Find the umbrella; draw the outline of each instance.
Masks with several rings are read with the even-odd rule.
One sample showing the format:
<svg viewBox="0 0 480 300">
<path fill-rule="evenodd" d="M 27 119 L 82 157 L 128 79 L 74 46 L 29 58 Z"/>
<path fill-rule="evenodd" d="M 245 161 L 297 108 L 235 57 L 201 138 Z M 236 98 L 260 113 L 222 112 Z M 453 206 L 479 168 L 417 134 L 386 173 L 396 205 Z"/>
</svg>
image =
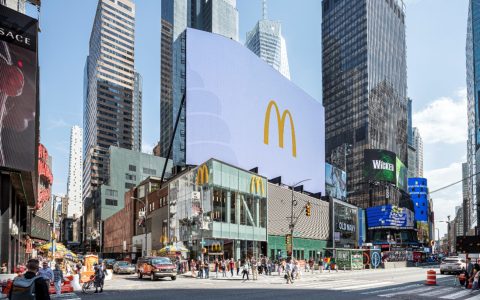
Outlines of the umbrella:
<svg viewBox="0 0 480 300">
<path fill-rule="evenodd" d="M 46 252 L 47 251 L 53 251 L 53 246 L 51 242 L 49 242 L 44 244 L 40 246 L 39 245 L 39 249 Z M 63 252 L 67 251 L 66 247 L 61 243 L 55 243 L 55 247 L 56 251 Z"/>
<path fill-rule="evenodd" d="M 164 254 L 180 252 L 189 252 L 189 250 L 183 246 L 179 245 L 175 245 L 171 244 L 173 245 L 169 245 L 159 250 L 160 254 Z"/>
</svg>

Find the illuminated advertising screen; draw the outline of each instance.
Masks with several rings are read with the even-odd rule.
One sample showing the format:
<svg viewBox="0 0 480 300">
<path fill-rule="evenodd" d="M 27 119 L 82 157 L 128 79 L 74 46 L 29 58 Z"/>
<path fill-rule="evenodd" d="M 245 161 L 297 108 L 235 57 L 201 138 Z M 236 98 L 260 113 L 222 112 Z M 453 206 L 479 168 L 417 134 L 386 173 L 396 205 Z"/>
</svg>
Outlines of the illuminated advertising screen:
<svg viewBox="0 0 480 300">
<path fill-rule="evenodd" d="M 366 209 L 367 219 L 367 225 L 368 229 L 386 228 L 401 229 L 410 229 L 414 227 L 414 216 L 413 212 L 406 208 L 403 208 L 392 205 L 386 205 L 382 206 L 378 206 L 372 207 Z"/>
<path fill-rule="evenodd" d="M 325 176 L 326 183 L 325 181 L 326 195 L 328 196 L 345 201 L 346 201 L 346 172 L 340 169 L 335 167 L 328 163 L 325 163 L 325 169 L 326 173 Z"/>
<path fill-rule="evenodd" d="M 364 152 L 364 175 L 368 181 L 389 182 L 395 184 L 396 182 L 396 157 L 395 153 L 386 150 L 372 149 L 365 149 Z"/>
<path fill-rule="evenodd" d="M 304 183 L 304 190 L 325 195 L 325 133 L 324 110 L 323 105 L 295 85 L 241 44 L 219 35 L 187 28 L 186 38 L 186 163 L 190 165 L 199 165 L 209 159 L 214 158 L 244 169 L 258 168 L 258 173 L 271 179 L 280 175 L 284 183 L 291 185 L 305 179 L 311 179 Z"/>
<path fill-rule="evenodd" d="M 401 160 L 397 157 L 396 158 L 396 184 L 398 188 L 404 191 L 407 191 L 407 177 L 408 171 L 406 167 Z"/>
<path fill-rule="evenodd" d="M 37 86 L 37 42 L 38 24 L 37 20 L 0 5 L 0 167 L 4 167 L 27 171 L 34 171 L 36 164 L 36 149 L 37 145 L 36 130 Z"/>
</svg>

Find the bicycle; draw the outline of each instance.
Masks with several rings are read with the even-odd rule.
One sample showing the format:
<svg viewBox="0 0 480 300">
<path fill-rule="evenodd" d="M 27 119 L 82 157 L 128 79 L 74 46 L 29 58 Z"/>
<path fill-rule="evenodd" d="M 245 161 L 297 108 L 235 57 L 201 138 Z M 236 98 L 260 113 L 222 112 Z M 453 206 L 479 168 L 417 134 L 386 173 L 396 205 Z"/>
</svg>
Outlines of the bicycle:
<svg viewBox="0 0 480 300">
<path fill-rule="evenodd" d="M 90 280 L 83 283 L 82 288 L 82 292 L 85 294 L 92 294 L 94 291 L 94 283 L 95 277 L 93 274 L 91 277 L 90 275 Z"/>
</svg>

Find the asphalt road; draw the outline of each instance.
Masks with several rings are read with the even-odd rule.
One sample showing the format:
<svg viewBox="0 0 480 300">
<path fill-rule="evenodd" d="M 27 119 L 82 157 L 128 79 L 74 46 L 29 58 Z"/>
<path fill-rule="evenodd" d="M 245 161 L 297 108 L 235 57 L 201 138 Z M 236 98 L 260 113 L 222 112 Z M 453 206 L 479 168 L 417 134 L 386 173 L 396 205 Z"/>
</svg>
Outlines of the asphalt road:
<svg viewBox="0 0 480 300">
<path fill-rule="evenodd" d="M 200 279 L 180 277 L 175 281 L 168 279 L 153 281 L 146 279 L 140 280 L 132 275 L 123 275 L 115 276 L 113 280 L 106 282 L 104 292 L 100 294 L 84 295 L 79 292 L 78 297 L 82 299 L 133 299 L 137 300 L 160 299 L 190 300 L 195 299 L 226 299 L 230 300 L 243 299 L 290 299 L 343 299 L 347 300 L 376 299 L 459 299 L 480 300 L 480 292 L 473 292 L 454 286 L 454 276 L 437 274 L 437 286 L 425 286 L 427 268 L 400 268 L 402 269 L 386 270 L 345 271 L 317 274 L 305 274 L 293 284 L 288 284 L 279 276 L 260 276 L 258 281 L 244 281 L 239 277 Z"/>
</svg>

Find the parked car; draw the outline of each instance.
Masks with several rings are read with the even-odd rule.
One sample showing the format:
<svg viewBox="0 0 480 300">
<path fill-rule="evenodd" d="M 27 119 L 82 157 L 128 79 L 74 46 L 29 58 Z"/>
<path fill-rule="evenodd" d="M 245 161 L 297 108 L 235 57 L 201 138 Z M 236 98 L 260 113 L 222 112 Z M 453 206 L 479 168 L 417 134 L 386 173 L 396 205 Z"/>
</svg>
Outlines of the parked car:
<svg viewBox="0 0 480 300">
<path fill-rule="evenodd" d="M 173 280 L 176 280 L 177 272 L 176 267 L 169 258 L 165 257 L 142 257 L 137 260 L 137 274 L 139 279 L 141 279 L 145 276 L 149 276 L 152 281 L 157 280 L 155 279 L 169 277 Z"/>
<path fill-rule="evenodd" d="M 125 261 L 117 261 L 113 266 L 113 273 L 116 274 L 134 274 L 135 272 L 135 266 L 132 264 Z"/>
<path fill-rule="evenodd" d="M 104 261 L 107 269 L 112 269 L 114 265 L 116 262 L 116 260 L 114 259 L 105 259 Z"/>
<path fill-rule="evenodd" d="M 458 274 L 466 270 L 466 262 L 463 258 L 456 256 L 451 256 L 442 260 L 441 264 L 440 265 L 440 272 L 441 274 L 450 273 L 454 273 Z"/>
</svg>

